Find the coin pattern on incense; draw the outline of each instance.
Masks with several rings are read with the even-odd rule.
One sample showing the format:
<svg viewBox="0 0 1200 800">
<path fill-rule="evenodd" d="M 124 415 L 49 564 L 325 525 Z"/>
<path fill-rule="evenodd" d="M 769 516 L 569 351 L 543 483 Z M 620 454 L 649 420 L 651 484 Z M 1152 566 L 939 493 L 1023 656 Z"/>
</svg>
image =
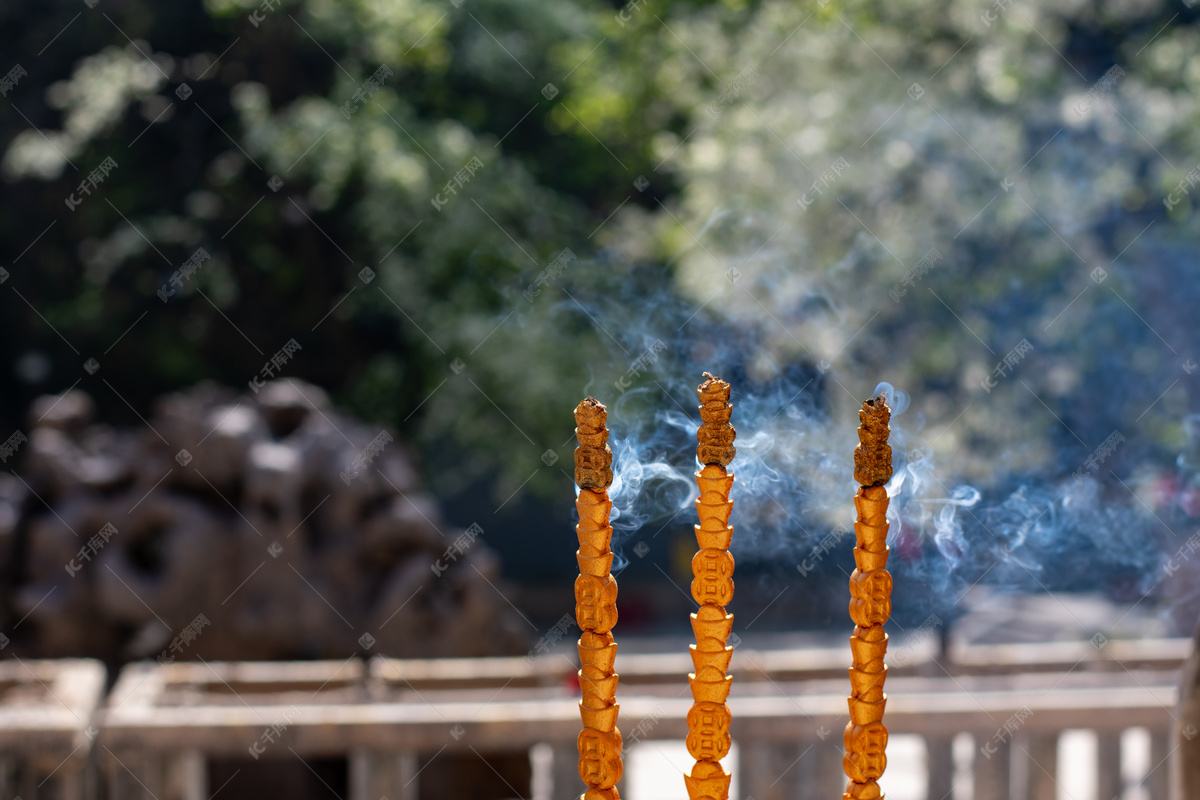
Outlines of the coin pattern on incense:
<svg viewBox="0 0 1200 800">
<path fill-rule="evenodd" d="M 845 729 L 843 768 L 849 780 L 842 800 L 882 800 L 883 795 L 877 782 L 886 768 L 887 727 L 882 722 L 887 695 L 883 691 L 887 668 L 884 662 L 888 637 L 883 628 L 891 613 L 892 577 L 886 569 L 889 551 L 886 541 L 889 526 L 886 517 L 889 500 L 884 484 L 892 477 L 892 453 L 888 443 L 890 411 L 885 394 L 864 402 L 860 410 L 859 443 L 854 450 L 855 480 L 860 484 L 854 499 L 856 511 L 854 556 L 856 568 L 851 576 L 849 613 L 856 627 L 850 639 L 852 662 L 850 669 L 851 693 L 848 699 L 850 719 Z"/>
<path fill-rule="evenodd" d="M 607 491 L 613 480 L 612 453 L 608 445 L 607 412 L 605 406 L 589 396 L 575 408 L 577 447 L 574 453 L 576 483 L 580 487 L 576 502 L 579 519 L 576 529 L 579 543 L 577 558 L 580 574 L 575 582 L 576 618 L 582 632 L 578 645 L 581 667 L 578 674 L 582 695 L 580 710 L 583 728 L 577 739 L 580 777 L 587 787 L 580 800 L 620 800 L 616 785 L 623 775 L 622 736 L 616 725 L 619 709 L 614 697 L 619 675 L 614 670 L 617 645 L 611 632 L 617 621 L 617 584 L 611 573 L 612 562 L 610 515 L 612 504 Z"/>
<path fill-rule="evenodd" d="M 729 496 L 735 475 L 725 469 L 735 457 L 735 430 L 731 423 L 730 384 L 704 372 L 705 381 L 698 386 L 701 422 L 697 435 L 697 457 L 703 468 L 695 474 L 700 492 L 696 504 L 700 524 L 694 526 L 699 549 L 692 561 L 693 580 L 690 592 L 700 607 L 690 618 L 697 643 L 689 647 L 695 671 L 688 676 L 694 702 L 687 716 L 687 750 L 697 760 L 690 774 L 684 777 L 690 800 L 728 800 L 731 777 L 719 763 L 729 752 L 731 713 L 726 703 L 733 678 L 727 674 L 733 650 L 727 643 L 734 619 L 725 609 L 733 594 L 734 557 L 729 553 L 733 530 L 729 524 L 733 503 Z"/>
</svg>

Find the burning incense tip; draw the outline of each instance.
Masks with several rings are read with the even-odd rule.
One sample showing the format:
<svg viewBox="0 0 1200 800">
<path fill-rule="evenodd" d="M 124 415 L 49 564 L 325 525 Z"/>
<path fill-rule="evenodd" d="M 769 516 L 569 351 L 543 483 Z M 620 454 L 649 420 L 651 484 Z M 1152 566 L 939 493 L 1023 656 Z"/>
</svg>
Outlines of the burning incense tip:
<svg viewBox="0 0 1200 800">
<path fill-rule="evenodd" d="M 698 386 L 698 392 L 700 403 L 699 409 L 702 423 L 697 432 L 697 457 L 701 464 L 710 465 L 728 466 L 737 454 L 734 445 L 736 430 L 730 423 L 733 405 L 729 402 L 731 390 L 730 384 L 714 376 L 706 371 L 703 376 L 707 379 Z"/>
<path fill-rule="evenodd" d="M 883 393 L 864 402 L 859 413 L 860 424 L 858 431 L 860 442 L 856 447 L 854 453 L 854 480 L 862 486 L 881 486 L 889 481 L 893 473 L 891 448 L 888 443 L 890 414 L 891 410 Z"/>
<path fill-rule="evenodd" d="M 580 488 L 601 491 L 606 490 L 613 482 L 612 453 L 608 445 L 607 415 L 606 406 L 590 396 L 576 406 L 574 413 L 577 426 L 576 435 L 579 445 L 574 451 L 575 481 Z"/>
</svg>

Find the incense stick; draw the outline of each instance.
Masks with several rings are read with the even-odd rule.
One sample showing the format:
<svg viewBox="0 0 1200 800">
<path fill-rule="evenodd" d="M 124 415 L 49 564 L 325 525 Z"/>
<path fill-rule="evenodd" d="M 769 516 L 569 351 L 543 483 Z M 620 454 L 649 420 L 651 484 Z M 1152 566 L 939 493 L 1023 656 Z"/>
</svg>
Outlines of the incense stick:
<svg viewBox="0 0 1200 800">
<path fill-rule="evenodd" d="M 856 626 L 851 637 L 852 666 L 850 670 L 851 693 L 848 699 L 850 720 L 845 729 L 843 768 L 849 780 L 842 800 L 880 800 L 884 797 L 877 782 L 886 768 L 887 729 L 882 720 L 887 698 L 883 690 L 887 667 L 883 662 L 888 636 L 883 629 L 891 614 L 892 577 L 886 568 L 889 550 L 886 543 L 888 524 L 886 517 L 889 499 L 884 484 L 892 477 L 892 453 L 888 443 L 890 411 L 884 394 L 864 402 L 860 411 L 859 443 L 854 451 L 855 479 L 860 485 L 854 499 L 857 515 L 855 524 L 856 544 L 854 551 L 856 568 L 850 579 L 850 615 Z"/>
<path fill-rule="evenodd" d="M 618 676 L 613 670 L 617 647 L 611 631 L 617 621 L 617 584 L 611 573 L 613 554 L 610 548 L 612 531 L 609 521 L 612 504 L 606 491 L 613 481 L 612 454 L 608 445 L 607 414 L 605 407 L 590 396 L 575 408 L 577 447 L 575 451 L 575 480 L 580 489 L 576 502 L 579 519 L 576 529 L 579 543 L 577 558 L 580 574 L 575 583 L 576 619 L 582 631 L 578 644 L 581 666 L 578 673 L 582 694 L 580 710 L 583 727 L 577 741 L 580 777 L 588 788 L 582 797 L 588 800 L 620 800 L 616 786 L 623 774 L 621 733 L 616 726 L 619 708 L 614 699 Z"/>
<path fill-rule="evenodd" d="M 733 444 L 736 432 L 731 423 L 730 385 L 706 372 L 705 380 L 698 388 L 702 424 L 697 431 L 697 458 L 704 467 L 695 474 L 700 494 L 696 502 L 700 524 L 694 526 L 699 549 L 692 562 L 694 579 L 691 586 L 692 597 L 701 607 L 690 617 L 697 643 L 689 647 L 695 670 L 688 676 L 694 703 L 687 716 L 688 734 L 686 742 L 689 753 L 697 760 L 690 774 L 684 777 L 690 800 L 727 800 L 731 779 L 718 762 L 729 753 L 731 713 L 726 703 L 733 677 L 726 675 L 734 648 L 725 644 L 732 630 L 733 616 L 724 611 L 733 594 L 734 557 L 728 552 L 734 530 L 729 524 L 733 502 L 728 498 L 735 475 L 725 469 L 737 453 Z"/>
</svg>

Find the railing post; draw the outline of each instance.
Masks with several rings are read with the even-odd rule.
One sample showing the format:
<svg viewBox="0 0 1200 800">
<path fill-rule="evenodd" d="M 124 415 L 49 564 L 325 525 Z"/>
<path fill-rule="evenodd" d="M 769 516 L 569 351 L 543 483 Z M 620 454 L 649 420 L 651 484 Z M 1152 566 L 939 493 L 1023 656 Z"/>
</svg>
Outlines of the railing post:
<svg viewBox="0 0 1200 800">
<path fill-rule="evenodd" d="M 1149 791 L 1149 800 L 1169 800 L 1171 771 L 1170 756 L 1171 751 L 1169 727 L 1150 728 L 1150 757 L 1149 772 L 1145 778 L 1145 784 Z"/>
<path fill-rule="evenodd" d="M 66 800 L 85 800 L 86 794 L 85 771 L 80 767 L 63 768 L 53 776 L 58 782 L 58 796 Z"/>
<path fill-rule="evenodd" d="M 553 777 L 552 784 L 553 797 L 557 800 L 579 797 L 587 787 L 579 776 L 578 767 L 579 756 L 576 741 L 556 743 L 552 745 L 553 751 L 551 768 Z M 626 749 L 625 758 L 628 763 L 628 751 Z"/>
<path fill-rule="evenodd" d="M 530 770 L 530 800 L 553 800 L 554 796 L 553 776 L 553 748 L 549 743 L 542 742 L 532 745 L 529 750 Z"/>
<path fill-rule="evenodd" d="M 125 800 L 152 800 L 164 797 L 164 784 L 165 760 L 161 754 L 150 752 L 123 751 L 119 758 L 115 753 L 108 757 L 109 797 Z"/>
<path fill-rule="evenodd" d="M 419 800 L 419 779 L 418 775 L 420 770 L 419 755 L 416 751 L 402 751 L 395 756 L 397 775 L 397 787 L 395 793 L 397 800 Z"/>
<path fill-rule="evenodd" d="M 799 780 L 798 757 L 803 750 L 799 750 L 796 745 L 765 740 L 746 740 L 739 742 L 739 761 L 737 768 L 740 794 L 758 800 L 789 800 L 795 796 Z"/>
<path fill-rule="evenodd" d="M 799 752 L 803 754 L 795 767 L 801 800 L 827 800 L 831 797 L 839 797 L 847 782 L 843 767 L 843 753 L 840 731 L 836 734 L 829 733 L 822 739 L 801 742 Z"/>
<path fill-rule="evenodd" d="M 927 797 L 931 800 L 950 800 L 953 784 L 954 767 L 953 754 L 953 738 L 945 736 L 930 736 L 925 739 L 927 754 Z"/>
<path fill-rule="evenodd" d="M 206 759 L 200 750 L 190 749 L 177 754 L 172 754 L 167 757 L 165 766 L 166 772 L 165 778 L 167 785 L 166 797 L 160 800 L 209 800 L 207 781 Z"/>
<path fill-rule="evenodd" d="M 378 800 L 383 797 L 399 800 L 418 800 L 418 782 L 416 777 L 418 770 L 418 758 L 415 752 L 404 751 L 399 753 L 360 749 L 349 753 L 349 800 Z"/>
<path fill-rule="evenodd" d="M 348 790 L 349 800 L 366 800 L 372 793 L 371 785 L 375 777 L 375 767 L 373 755 L 369 752 L 364 750 L 353 750 L 348 757 Z"/>
<path fill-rule="evenodd" d="M 15 759 L 13 755 L 9 754 L 0 754 L 0 797 L 15 797 L 18 793 L 16 782 L 15 767 Z"/>
<path fill-rule="evenodd" d="M 1097 743 L 1097 760 L 1098 770 L 1096 800 L 1120 800 L 1123 787 L 1121 771 L 1121 730 L 1113 731 L 1096 731 Z"/>
<path fill-rule="evenodd" d="M 981 748 L 976 749 L 973 772 L 974 784 L 974 800 L 1010 800 L 1011 760 L 1012 747 L 1009 741 L 998 743 L 988 742 L 986 751 Z"/>
<path fill-rule="evenodd" d="M 1019 746 L 1019 758 L 1023 760 L 1027 800 L 1057 800 L 1057 763 L 1058 733 L 1032 733 L 1022 737 Z"/>
</svg>

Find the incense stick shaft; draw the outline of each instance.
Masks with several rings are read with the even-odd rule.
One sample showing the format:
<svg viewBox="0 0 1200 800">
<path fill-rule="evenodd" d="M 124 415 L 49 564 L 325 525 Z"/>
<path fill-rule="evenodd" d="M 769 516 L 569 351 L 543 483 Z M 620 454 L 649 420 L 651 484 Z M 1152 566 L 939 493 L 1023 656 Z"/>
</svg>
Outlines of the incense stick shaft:
<svg viewBox="0 0 1200 800">
<path fill-rule="evenodd" d="M 848 699 L 850 720 L 845 729 L 843 768 L 849 780 L 842 800 L 880 800 L 884 797 L 877 782 L 886 768 L 887 727 L 882 722 L 887 695 L 883 691 L 887 668 L 884 662 L 888 637 L 882 628 L 891 615 L 892 578 L 886 567 L 889 551 L 886 541 L 888 529 L 886 516 L 889 499 L 883 485 L 892 475 L 891 449 L 888 443 L 890 411 L 884 395 L 864 402 L 860 412 L 859 443 L 855 451 L 855 477 L 861 484 L 855 495 L 856 521 L 855 569 L 850 578 L 850 616 L 856 626 L 851 639 L 852 665 L 850 669 L 851 693 Z"/>
<path fill-rule="evenodd" d="M 583 727 L 577 741 L 580 777 L 588 788 L 583 797 L 587 800 L 620 800 L 616 785 L 623 775 L 622 736 L 616 725 L 619 709 L 614 696 L 619 676 L 613 671 L 617 646 L 611 632 L 617 621 L 617 584 L 611 573 L 612 562 L 610 513 L 612 504 L 606 491 L 612 480 L 611 451 L 607 443 L 606 411 L 603 405 L 589 397 L 575 409 L 576 433 L 579 444 L 575 452 L 575 479 L 580 488 L 576 503 L 579 520 L 576 529 L 579 545 L 576 556 L 580 572 L 575 584 L 576 619 L 583 633 L 577 644 L 581 665 L 578 675 L 582 694 L 580 710 Z"/>
<path fill-rule="evenodd" d="M 735 456 L 734 428 L 729 423 L 732 409 L 729 384 L 705 372 L 706 379 L 698 388 L 702 423 L 697 432 L 697 457 L 705 467 L 695 474 L 700 494 L 696 501 L 699 524 L 694 526 L 699 549 L 692 561 L 693 579 L 690 592 L 700 607 L 690 618 L 697 642 L 689 648 L 695 671 L 688 676 L 694 703 L 687 716 L 688 729 L 687 748 L 696 761 L 691 773 L 684 777 L 690 800 L 727 800 L 731 779 L 718 762 L 727 755 L 731 742 L 730 732 L 731 714 L 726 702 L 733 677 L 727 675 L 733 648 L 727 645 L 734 618 L 724 610 L 733 595 L 734 558 L 729 552 L 734 527 L 729 524 L 733 503 L 729 495 L 735 476 L 725 469 Z"/>
</svg>

